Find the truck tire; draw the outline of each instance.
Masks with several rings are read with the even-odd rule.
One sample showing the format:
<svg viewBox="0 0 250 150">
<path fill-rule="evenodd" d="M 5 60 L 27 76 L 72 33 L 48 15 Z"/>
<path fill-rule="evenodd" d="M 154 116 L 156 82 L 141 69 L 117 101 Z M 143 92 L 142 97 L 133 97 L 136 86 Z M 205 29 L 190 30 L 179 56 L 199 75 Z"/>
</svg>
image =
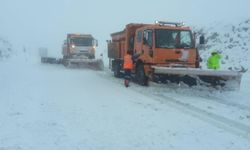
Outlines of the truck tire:
<svg viewBox="0 0 250 150">
<path fill-rule="evenodd" d="M 63 64 L 66 68 L 70 68 L 71 64 L 68 60 L 64 60 L 63 63 Z"/>
<path fill-rule="evenodd" d="M 120 62 L 115 61 L 114 64 L 115 62 L 114 67 L 114 76 L 118 78 L 121 76 L 121 67 Z"/>
<path fill-rule="evenodd" d="M 148 77 L 145 75 L 144 66 L 143 64 L 138 64 L 136 68 L 136 78 L 137 82 L 141 85 L 146 86 L 148 85 Z"/>
</svg>

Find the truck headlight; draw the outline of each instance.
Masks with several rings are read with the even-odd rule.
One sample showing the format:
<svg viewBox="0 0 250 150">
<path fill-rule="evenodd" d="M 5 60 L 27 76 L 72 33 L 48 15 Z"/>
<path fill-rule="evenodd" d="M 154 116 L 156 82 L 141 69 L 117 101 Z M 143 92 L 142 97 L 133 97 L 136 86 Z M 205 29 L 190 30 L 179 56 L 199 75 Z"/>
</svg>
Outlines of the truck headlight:
<svg viewBox="0 0 250 150">
<path fill-rule="evenodd" d="M 75 45 L 71 45 L 72 48 L 75 48 Z"/>
<path fill-rule="evenodd" d="M 95 47 L 94 47 L 90 49 L 90 53 L 95 54 Z"/>
</svg>

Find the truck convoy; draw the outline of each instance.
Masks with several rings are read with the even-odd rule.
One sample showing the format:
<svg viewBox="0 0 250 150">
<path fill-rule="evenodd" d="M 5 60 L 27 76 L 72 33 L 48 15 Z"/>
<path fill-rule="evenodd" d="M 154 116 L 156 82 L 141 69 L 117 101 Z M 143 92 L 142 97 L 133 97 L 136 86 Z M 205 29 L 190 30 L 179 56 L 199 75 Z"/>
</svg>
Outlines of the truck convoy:
<svg viewBox="0 0 250 150">
<path fill-rule="evenodd" d="M 134 63 L 134 69 L 131 71 L 134 73 L 134 77 L 137 82 L 142 85 L 147 85 L 149 80 L 165 82 L 176 82 L 180 83 L 182 81 L 190 86 L 200 84 L 205 84 L 209 86 L 216 86 L 218 85 L 224 88 L 234 89 L 239 88 L 242 74 L 238 72 L 232 71 L 204 70 L 200 68 L 200 56 L 196 45 L 195 36 L 192 32 L 190 27 L 186 27 L 183 23 L 157 21 L 155 24 L 128 24 L 123 31 L 118 32 L 111 34 L 112 40 L 107 41 L 108 43 L 108 48 L 109 66 L 114 73 L 114 77 L 118 77 L 122 74 L 123 58 L 127 51 L 132 51 L 133 54 L 140 54 L 139 58 Z M 200 44 L 204 44 L 204 39 L 200 39 Z"/>
<path fill-rule="evenodd" d="M 239 89 L 242 75 L 242 72 L 224 70 L 200 69 L 200 57 L 196 42 L 196 37 L 191 28 L 183 25 L 183 23 L 158 21 L 154 24 L 145 24 L 133 23 L 126 25 L 124 30 L 111 34 L 112 39 L 107 41 L 108 50 L 109 66 L 114 73 L 114 77 L 121 77 L 124 71 L 122 66 L 123 64 L 124 55 L 129 51 L 134 55 L 139 56 L 134 62 L 132 73 L 135 80 L 142 85 L 147 85 L 149 80 L 165 83 L 171 82 L 180 83 L 184 83 L 190 86 L 201 84 L 203 85 L 216 87 L 219 86 L 225 89 Z M 67 34 L 67 37 L 63 44 L 62 49 L 63 58 L 59 59 L 47 57 L 47 49 L 42 48 L 40 50 L 41 59 L 42 63 L 57 63 L 62 64 L 66 67 L 70 67 L 74 66 L 79 67 L 86 67 L 98 70 L 104 70 L 104 65 L 102 59 L 96 59 L 95 52 L 98 45 L 97 40 L 95 40 L 91 34 Z M 204 44 L 204 38 L 200 38 L 200 44 Z"/>
</svg>

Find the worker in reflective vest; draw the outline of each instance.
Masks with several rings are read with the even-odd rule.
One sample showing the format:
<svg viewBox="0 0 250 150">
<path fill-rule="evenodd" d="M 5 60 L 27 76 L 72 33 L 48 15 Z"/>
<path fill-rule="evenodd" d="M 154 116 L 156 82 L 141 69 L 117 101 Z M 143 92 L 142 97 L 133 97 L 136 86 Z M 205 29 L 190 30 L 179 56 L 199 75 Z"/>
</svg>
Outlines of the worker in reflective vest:
<svg viewBox="0 0 250 150">
<path fill-rule="evenodd" d="M 132 51 L 127 51 L 127 53 L 124 57 L 124 61 L 123 68 L 125 72 L 125 77 L 124 75 L 125 79 L 130 79 L 131 75 L 131 71 L 133 68 L 133 62 Z"/>
<path fill-rule="evenodd" d="M 210 54 L 212 55 L 208 58 L 207 65 L 208 69 L 212 69 L 216 70 L 220 68 L 220 63 L 221 55 L 216 51 L 214 51 Z"/>
</svg>

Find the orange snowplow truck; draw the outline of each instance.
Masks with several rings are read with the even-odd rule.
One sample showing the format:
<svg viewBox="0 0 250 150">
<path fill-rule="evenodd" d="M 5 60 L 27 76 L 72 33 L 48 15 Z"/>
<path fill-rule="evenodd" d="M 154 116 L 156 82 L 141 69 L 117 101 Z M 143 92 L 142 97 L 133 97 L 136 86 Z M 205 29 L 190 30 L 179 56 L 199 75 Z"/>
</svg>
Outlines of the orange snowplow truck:
<svg viewBox="0 0 250 150">
<path fill-rule="evenodd" d="M 113 72 L 116 77 L 120 76 L 122 70 L 123 58 L 127 51 L 132 51 L 133 54 L 140 54 L 139 58 L 135 60 L 134 66 L 133 73 L 135 73 L 135 77 L 139 84 L 143 85 L 147 85 L 148 78 L 152 79 L 156 77 L 153 66 L 166 67 L 199 68 L 199 55 L 197 50 L 195 46 L 195 40 L 190 28 L 188 27 L 184 27 L 183 23 L 163 22 L 157 22 L 154 24 L 128 24 L 123 31 L 111 34 L 112 40 L 108 42 L 108 56 L 110 61 L 109 65 Z"/>
<path fill-rule="evenodd" d="M 215 87 L 220 85 L 224 89 L 232 90 L 239 89 L 242 77 L 242 73 L 237 71 L 227 70 L 200 69 L 200 58 L 198 50 L 196 46 L 195 35 L 191 30 L 190 27 L 185 27 L 183 23 L 156 21 L 156 24 L 128 24 L 123 31 L 111 34 L 112 40 L 108 41 L 108 48 L 109 66 L 116 77 L 120 77 L 122 74 L 123 58 L 127 51 L 131 51 L 134 56 L 139 56 L 134 62 L 132 73 L 135 75 L 134 77 L 139 84 L 143 85 L 147 85 L 149 79 L 159 82 L 166 83 L 171 82 L 180 83 L 182 82 L 190 86 L 197 85 L 202 85 Z M 200 36 L 199 44 L 205 44 L 204 36 Z"/>
</svg>

